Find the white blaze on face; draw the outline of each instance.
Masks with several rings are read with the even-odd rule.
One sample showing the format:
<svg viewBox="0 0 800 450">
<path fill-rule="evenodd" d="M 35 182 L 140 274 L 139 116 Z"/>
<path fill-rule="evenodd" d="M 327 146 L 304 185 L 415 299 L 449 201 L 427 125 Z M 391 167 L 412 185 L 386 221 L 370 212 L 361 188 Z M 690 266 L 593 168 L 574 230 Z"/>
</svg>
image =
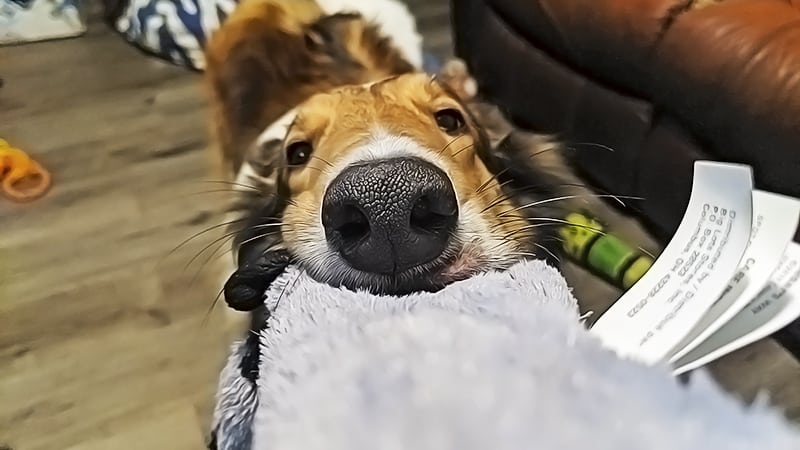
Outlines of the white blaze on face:
<svg viewBox="0 0 800 450">
<path fill-rule="evenodd" d="M 344 170 L 351 165 L 371 161 L 408 157 L 416 157 L 430 163 L 446 173 L 452 183 L 452 177 L 442 159 L 435 151 L 424 147 L 414 140 L 408 137 L 389 133 L 380 127 L 376 127 L 371 131 L 370 136 L 366 142 L 347 152 L 345 156 L 335 161 L 333 166 L 325 180 L 325 188 Z"/>
</svg>

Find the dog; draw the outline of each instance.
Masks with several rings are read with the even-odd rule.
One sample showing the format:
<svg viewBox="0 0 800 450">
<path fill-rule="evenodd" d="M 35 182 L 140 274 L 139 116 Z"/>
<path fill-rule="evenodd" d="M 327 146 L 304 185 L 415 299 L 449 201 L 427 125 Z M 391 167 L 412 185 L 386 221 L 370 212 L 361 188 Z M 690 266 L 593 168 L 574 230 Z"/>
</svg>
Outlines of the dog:
<svg viewBox="0 0 800 450">
<path fill-rule="evenodd" d="M 317 280 L 339 287 L 390 295 L 436 290 L 484 271 L 504 270 L 522 259 L 541 258 L 558 265 L 558 230 L 567 211 L 587 210 L 596 216 L 605 206 L 573 172 L 563 148 L 555 138 L 517 129 L 496 106 L 482 100 L 464 62 L 451 59 L 434 77 L 422 72 L 413 52 L 401 46 L 379 26 L 358 13 L 327 11 L 313 0 L 245 0 L 208 42 L 206 79 L 212 106 L 212 129 L 222 169 L 238 194 L 229 210 L 234 268 L 224 284 L 224 297 L 231 309 L 249 313 L 249 331 L 245 336 L 245 353 L 239 368 L 243 378 L 256 383 L 260 356 L 259 331 L 264 329 L 270 314 L 263 305 L 263 294 L 289 264 L 297 265 Z M 209 448 L 216 448 L 213 429 Z"/>
<path fill-rule="evenodd" d="M 241 193 L 232 207 L 236 269 L 225 288 L 226 301 L 237 310 L 255 310 L 267 285 L 289 263 L 297 264 L 318 280 L 336 286 L 394 295 L 436 290 L 480 272 L 505 269 L 524 258 L 542 258 L 558 263 L 556 228 L 565 209 L 594 209 L 598 201 L 573 172 L 556 139 L 516 129 L 495 106 L 478 99 L 476 84 L 461 61 L 451 60 L 436 77 L 424 73 L 375 25 L 356 13 L 326 14 L 314 0 L 245 0 L 208 42 L 206 79 L 211 95 L 213 129 L 224 167 Z"/>
</svg>

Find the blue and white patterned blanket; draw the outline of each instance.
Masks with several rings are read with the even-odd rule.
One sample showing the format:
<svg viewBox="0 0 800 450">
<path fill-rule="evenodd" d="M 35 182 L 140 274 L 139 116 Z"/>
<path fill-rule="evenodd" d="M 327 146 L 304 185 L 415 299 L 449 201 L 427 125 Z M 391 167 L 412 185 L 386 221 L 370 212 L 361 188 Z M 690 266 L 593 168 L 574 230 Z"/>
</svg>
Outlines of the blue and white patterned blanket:
<svg viewBox="0 0 800 450">
<path fill-rule="evenodd" d="M 240 0 L 127 0 L 118 17 L 112 19 L 114 28 L 133 44 L 149 53 L 178 65 L 201 71 L 205 68 L 204 49 L 209 36 L 217 29 L 234 10 Z M 383 34 L 391 38 L 411 64 L 435 72 L 438 61 L 428 55 L 423 61 L 421 36 L 417 33 L 416 24 L 413 17 L 403 3 L 396 0 L 317 0 L 327 15 L 339 12 L 357 12 L 380 27 Z"/>
<path fill-rule="evenodd" d="M 128 41 L 151 53 L 176 64 L 198 70 L 206 68 L 203 52 L 208 36 L 222 24 L 225 19 L 236 7 L 238 0 L 130 0 L 127 7 L 115 23 L 116 29 L 125 36 Z"/>
</svg>

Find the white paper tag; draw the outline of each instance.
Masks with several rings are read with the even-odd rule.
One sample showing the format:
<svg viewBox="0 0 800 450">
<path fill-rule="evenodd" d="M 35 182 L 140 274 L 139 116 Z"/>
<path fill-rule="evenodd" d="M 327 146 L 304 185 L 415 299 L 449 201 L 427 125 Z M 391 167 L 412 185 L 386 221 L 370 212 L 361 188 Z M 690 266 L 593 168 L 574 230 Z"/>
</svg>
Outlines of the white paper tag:
<svg viewBox="0 0 800 450">
<path fill-rule="evenodd" d="M 741 260 L 740 266 L 725 290 L 724 294 L 717 300 L 689 334 L 675 347 L 669 362 L 676 361 L 699 345 L 738 313 L 761 292 L 780 263 L 780 255 L 783 255 L 797 228 L 800 215 L 800 201 L 791 197 L 755 190 L 753 194 L 753 212 L 752 229 L 747 249 Z"/>
<path fill-rule="evenodd" d="M 698 161 L 695 165 L 692 193 L 687 210 L 675 235 L 647 273 L 612 306 L 597 322 L 591 330 L 604 344 L 620 354 L 652 365 L 665 360 L 671 351 L 692 329 L 720 296 L 738 267 L 749 241 L 752 219 L 752 169 L 744 165 Z"/>
<path fill-rule="evenodd" d="M 781 329 L 800 317 L 800 245 L 791 242 L 769 282 L 759 295 L 745 306 L 738 314 L 693 350 L 674 363 L 676 375 L 702 366 L 722 356 L 768 336 Z"/>
</svg>

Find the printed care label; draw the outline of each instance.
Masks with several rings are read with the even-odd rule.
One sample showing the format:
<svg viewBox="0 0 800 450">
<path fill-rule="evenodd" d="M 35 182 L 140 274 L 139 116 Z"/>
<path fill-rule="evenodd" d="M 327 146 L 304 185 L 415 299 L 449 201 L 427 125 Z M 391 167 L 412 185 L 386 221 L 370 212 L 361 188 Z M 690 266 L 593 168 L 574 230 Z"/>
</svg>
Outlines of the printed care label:
<svg viewBox="0 0 800 450">
<path fill-rule="evenodd" d="M 670 359 L 670 363 L 676 361 L 694 349 L 736 315 L 763 290 L 780 263 L 781 259 L 797 229 L 800 212 L 800 201 L 793 198 L 761 191 L 754 191 L 752 195 L 753 201 L 753 219 L 749 243 L 737 272 L 733 275 L 722 296 L 717 300 L 694 328 L 675 349 Z"/>
<path fill-rule="evenodd" d="M 749 166 L 701 161 L 696 163 L 691 197 L 684 217 L 675 235 L 648 272 L 611 307 L 590 330 L 608 347 L 622 355 L 653 364 L 666 359 L 674 348 L 690 333 L 723 292 L 737 269 L 749 241 L 752 222 L 752 175 Z"/>
<path fill-rule="evenodd" d="M 751 171 L 747 166 L 700 161 L 696 163 L 691 198 L 685 215 L 675 235 L 648 272 L 600 318 L 591 330 L 604 344 L 622 356 L 633 358 L 648 364 L 670 363 L 677 374 L 700 367 L 724 355 L 772 334 L 800 317 L 800 245 L 791 241 L 797 230 L 800 219 L 800 200 L 763 191 L 753 191 Z"/>
<path fill-rule="evenodd" d="M 758 296 L 747 304 L 740 312 L 696 348 L 673 363 L 676 375 L 702 366 L 722 356 L 770 335 L 791 323 L 800 316 L 800 245 L 792 241 L 784 255 L 779 261 L 779 265 L 766 286 Z"/>
</svg>

